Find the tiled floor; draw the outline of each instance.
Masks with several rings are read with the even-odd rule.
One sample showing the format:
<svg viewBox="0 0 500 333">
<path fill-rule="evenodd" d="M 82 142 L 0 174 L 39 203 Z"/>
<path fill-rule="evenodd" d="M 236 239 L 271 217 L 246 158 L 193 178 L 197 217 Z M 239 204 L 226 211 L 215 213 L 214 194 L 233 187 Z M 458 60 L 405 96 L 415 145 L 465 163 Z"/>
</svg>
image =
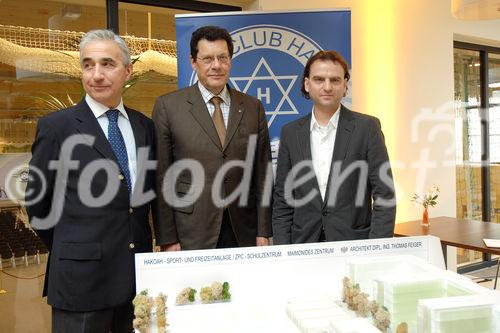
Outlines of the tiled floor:
<svg viewBox="0 0 500 333">
<path fill-rule="evenodd" d="M 483 269 L 482 269 L 468 273 L 464 276 L 466 276 L 481 285 L 489 289 L 493 289 L 495 276 L 496 274 L 496 266 L 495 266 L 487 268 Z M 500 277 L 497 282 L 496 290 L 500 290 Z"/>
<path fill-rule="evenodd" d="M 51 317 L 50 307 L 46 304 L 46 299 L 41 297 L 43 288 L 46 260 L 46 255 L 43 255 L 41 264 L 31 264 L 27 267 L 19 261 L 16 268 L 4 267 L 4 272 L 0 274 L 1 284 L 0 289 L 5 290 L 5 293 L 0 294 L 0 333 L 50 333 Z M 17 278 L 7 275 L 8 274 L 16 276 Z M 39 276 L 41 277 L 31 279 L 31 278 Z"/>
</svg>

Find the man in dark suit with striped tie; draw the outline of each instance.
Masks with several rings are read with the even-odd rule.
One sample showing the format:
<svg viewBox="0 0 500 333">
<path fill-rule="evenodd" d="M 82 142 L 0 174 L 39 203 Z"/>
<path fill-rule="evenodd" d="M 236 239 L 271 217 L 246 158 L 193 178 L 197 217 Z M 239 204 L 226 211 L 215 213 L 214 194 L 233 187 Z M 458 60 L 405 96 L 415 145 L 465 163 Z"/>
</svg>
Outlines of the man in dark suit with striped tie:
<svg viewBox="0 0 500 333">
<path fill-rule="evenodd" d="M 131 332 L 133 316 L 132 300 L 135 294 L 134 254 L 152 250 L 151 230 L 148 222 L 151 200 L 135 200 L 139 195 L 154 189 L 154 173 L 145 169 L 145 160 L 154 160 L 154 127 L 152 121 L 140 113 L 124 106 L 121 95 L 123 86 L 130 77 L 133 70 L 128 47 L 120 37 L 108 30 L 89 31 L 80 41 L 80 54 L 83 86 L 87 95 L 77 105 L 51 114 L 39 120 L 30 163 L 30 176 L 26 193 L 26 203 L 30 221 L 50 250 L 45 289 L 48 303 L 52 306 L 52 332 Z"/>
</svg>

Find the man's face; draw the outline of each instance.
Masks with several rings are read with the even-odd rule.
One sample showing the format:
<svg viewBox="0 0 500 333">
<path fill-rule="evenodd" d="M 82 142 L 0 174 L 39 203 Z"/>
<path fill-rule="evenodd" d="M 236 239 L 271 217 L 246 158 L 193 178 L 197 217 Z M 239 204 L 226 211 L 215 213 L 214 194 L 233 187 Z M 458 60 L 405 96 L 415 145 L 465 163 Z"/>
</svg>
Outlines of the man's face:
<svg viewBox="0 0 500 333">
<path fill-rule="evenodd" d="M 330 61 L 317 60 L 311 65 L 310 70 L 309 77 L 305 78 L 304 85 L 305 89 L 309 94 L 315 108 L 328 110 L 333 109 L 334 112 L 339 107 L 341 99 L 347 94 L 347 81 L 344 77 L 345 73 L 343 68 L 339 63 Z"/>
<path fill-rule="evenodd" d="M 227 44 L 225 40 L 210 41 L 203 39 L 198 42 L 198 53 L 196 59 L 191 58 L 191 63 L 192 67 L 197 73 L 198 79 L 203 85 L 203 86 L 216 95 L 220 93 L 228 81 L 231 67 L 231 61 Z"/>
<path fill-rule="evenodd" d="M 82 78 L 83 86 L 87 94 L 91 96 L 96 101 L 110 108 L 114 108 L 120 103 L 123 85 L 130 77 L 132 73 L 132 64 L 125 66 L 121 50 L 117 43 L 113 41 L 92 41 L 87 44 L 82 51 Z"/>
</svg>

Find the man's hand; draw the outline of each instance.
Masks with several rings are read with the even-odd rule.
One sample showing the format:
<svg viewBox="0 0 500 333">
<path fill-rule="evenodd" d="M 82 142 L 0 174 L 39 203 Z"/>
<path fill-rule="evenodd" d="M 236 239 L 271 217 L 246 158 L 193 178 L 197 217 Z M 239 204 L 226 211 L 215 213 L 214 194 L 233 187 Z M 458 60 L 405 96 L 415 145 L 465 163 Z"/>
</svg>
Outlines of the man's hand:
<svg viewBox="0 0 500 333">
<path fill-rule="evenodd" d="M 180 251 L 181 249 L 180 243 L 178 242 L 176 243 L 162 245 L 161 244 L 160 249 L 162 252 L 169 251 Z"/>
<path fill-rule="evenodd" d="M 265 237 L 256 237 L 256 246 L 268 246 L 269 244 L 269 238 Z"/>
</svg>

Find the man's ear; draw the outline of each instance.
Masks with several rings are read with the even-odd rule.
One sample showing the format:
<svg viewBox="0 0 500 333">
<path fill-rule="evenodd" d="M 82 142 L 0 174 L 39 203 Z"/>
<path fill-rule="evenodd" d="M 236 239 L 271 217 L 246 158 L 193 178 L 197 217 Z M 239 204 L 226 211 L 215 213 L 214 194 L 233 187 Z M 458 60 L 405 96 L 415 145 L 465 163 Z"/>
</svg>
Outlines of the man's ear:
<svg viewBox="0 0 500 333">
<path fill-rule="evenodd" d="M 126 81 L 130 80 L 131 77 L 133 72 L 133 64 L 131 63 L 129 63 L 126 67 L 127 76 Z"/>
<path fill-rule="evenodd" d="M 309 79 L 307 76 L 304 80 L 304 88 L 307 93 L 309 93 Z"/>
<path fill-rule="evenodd" d="M 194 57 L 190 56 L 190 61 L 192 68 L 192 69 L 196 71 L 196 65 L 195 67 L 196 63 L 196 60 L 192 58 Z"/>
</svg>

